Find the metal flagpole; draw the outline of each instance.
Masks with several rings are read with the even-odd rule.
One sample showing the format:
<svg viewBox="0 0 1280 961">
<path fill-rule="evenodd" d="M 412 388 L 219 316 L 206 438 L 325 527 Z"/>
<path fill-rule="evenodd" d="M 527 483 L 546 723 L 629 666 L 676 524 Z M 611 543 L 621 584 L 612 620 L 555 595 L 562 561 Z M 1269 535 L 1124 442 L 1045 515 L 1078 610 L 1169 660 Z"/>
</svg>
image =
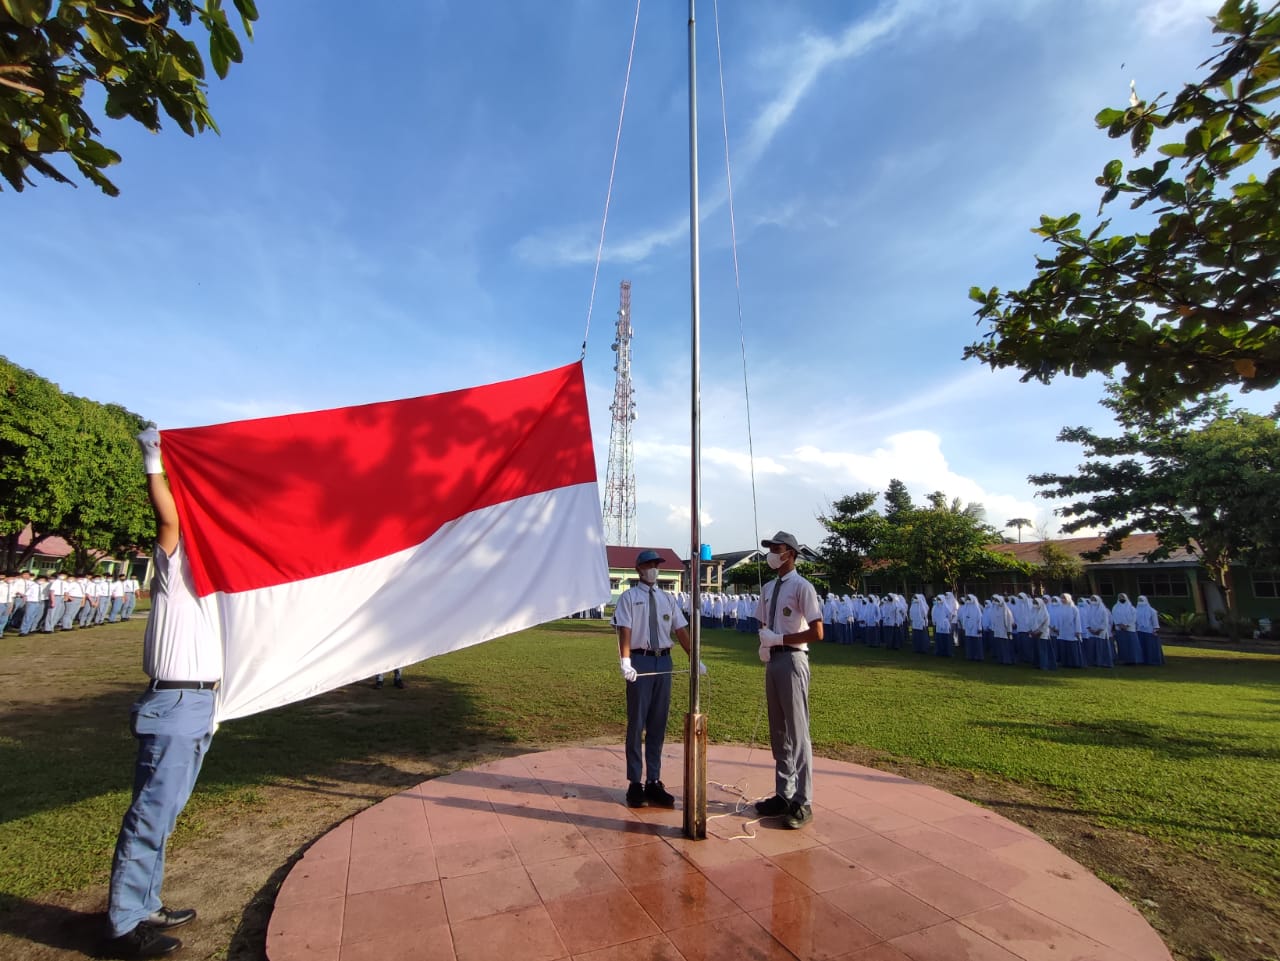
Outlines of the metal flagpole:
<svg viewBox="0 0 1280 961">
<path fill-rule="evenodd" d="M 701 542 L 700 527 L 700 271 L 698 193 L 695 0 L 689 0 L 688 31 L 689 59 L 690 188 L 691 314 L 691 454 L 690 657 L 691 661 L 689 711 L 686 717 L 685 740 L 684 833 L 689 839 L 705 839 L 707 826 L 706 765 L 707 730 L 705 715 L 701 714 L 699 665 L 701 648 L 700 615 Z"/>
</svg>

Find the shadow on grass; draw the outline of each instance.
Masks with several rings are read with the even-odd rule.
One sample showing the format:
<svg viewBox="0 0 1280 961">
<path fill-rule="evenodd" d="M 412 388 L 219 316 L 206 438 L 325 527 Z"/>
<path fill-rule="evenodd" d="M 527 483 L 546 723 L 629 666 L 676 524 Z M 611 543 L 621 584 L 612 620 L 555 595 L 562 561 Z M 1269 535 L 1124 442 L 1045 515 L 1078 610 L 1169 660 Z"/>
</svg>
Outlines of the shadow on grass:
<svg viewBox="0 0 1280 961">
<path fill-rule="evenodd" d="M 352 685 L 279 709 L 226 723 L 216 733 L 197 786 L 197 792 L 217 795 L 280 780 L 296 781 L 302 790 L 342 793 L 341 782 L 365 777 L 376 783 L 407 786 L 422 776 L 382 764 L 378 759 L 391 754 L 410 763 L 480 743 L 512 740 L 481 713 L 471 685 L 408 673 L 406 690 Z M 90 697 L 46 701 L 0 715 L 6 737 L 0 744 L 0 824 L 112 792 L 128 793 L 132 782 L 135 744 L 129 730 L 130 707 L 139 692 L 135 686 L 116 683 Z"/>
<path fill-rule="evenodd" d="M 1139 748 L 1162 756 L 1170 760 L 1187 761 L 1226 756 L 1269 761 L 1280 760 L 1280 749 L 1243 747 L 1231 740 L 1197 737 L 1159 725 L 1126 718 L 1097 721 L 1065 721 L 1053 723 L 1040 723 L 1009 721 L 973 721 L 976 726 L 999 731 L 1029 740 L 1038 740 L 1073 746 L 1094 746 L 1110 748 Z"/>
</svg>

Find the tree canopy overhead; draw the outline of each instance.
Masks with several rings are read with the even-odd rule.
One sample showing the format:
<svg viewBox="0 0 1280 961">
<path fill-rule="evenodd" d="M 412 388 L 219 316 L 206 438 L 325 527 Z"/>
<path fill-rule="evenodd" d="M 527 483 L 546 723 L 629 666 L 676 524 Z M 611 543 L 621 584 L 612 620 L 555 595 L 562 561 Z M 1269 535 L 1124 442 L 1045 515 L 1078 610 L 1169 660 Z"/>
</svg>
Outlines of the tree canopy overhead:
<svg viewBox="0 0 1280 961">
<path fill-rule="evenodd" d="M 161 110 L 190 136 L 216 127 L 205 96 L 205 63 L 197 43 L 186 35 L 194 23 L 208 32 L 208 56 L 216 74 L 224 79 L 232 62 L 242 62 L 242 47 L 219 0 L 56 0 L 29 0 L 0 0 L 0 174 L 17 192 L 32 184 L 31 171 L 61 183 L 75 184 L 53 161 L 62 154 L 70 159 L 82 175 L 112 197 L 120 192 L 102 170 L 120 161 L 120 156 L 99 140 L 98 121 L 84 105 L 88 90 L 96 84 L 106 93 L 102 112 L 111 119 L 132 118 L 154 133 L 161 128 Z M 252 23 L 259 17 L 254 0 L 233 0 L 246 36 L 252 38 Z"/>
<path fill-rule="evenodd" d="M 1110 219 L 1084 229 L 1080 214 L 1044 216 L 1035 230 L 1052 249 L 1036 259 L 1037 276 L 1023 290 L 970 289 L 987 332 L 964 352 L 996 368 L 1016 367 L 1025 380 L 1048 382 L 1061 373 L 1079 377 L 1123 368 L 1122 382 L 1132 402 L 1156 411 L 1221 388 L 1270 389 L 1280 382 L 1280 172 L 1280 127 L 1269 105 L 1280 95 L 1280 3 L 1261 13 L 1255 1 L 1227 0 L 1212 20 L 1214 32 L 1222 36 L 1218 53 L 1204 62 L 1205 75 L 1165 103 L 1162 93 L 1149 102 L 1132 95 L 1129 107 L 1101 110 L 1095 122 L 1113 138 L 1128 137 L 1136 158 L 1147 158 L 1157 131 L 1175 135 L 1157 146 L 1153 162 L 1126 170 L 1120 159 L 1109 161 L 1096 181 L 1103 190 L 1098 214 L 1123 195 L 1152 214 L 1151 227 L 1133 234 L 1109 234 Z"/>
</svg>

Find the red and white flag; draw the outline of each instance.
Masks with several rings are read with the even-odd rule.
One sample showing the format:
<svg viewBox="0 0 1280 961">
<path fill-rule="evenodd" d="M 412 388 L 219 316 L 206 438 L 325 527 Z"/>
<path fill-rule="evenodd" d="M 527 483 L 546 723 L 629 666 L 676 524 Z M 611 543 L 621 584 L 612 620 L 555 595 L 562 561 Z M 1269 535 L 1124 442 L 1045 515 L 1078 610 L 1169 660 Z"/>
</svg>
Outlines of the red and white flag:
<svg viewBox="0 0 1280 961">
<path fill-rule="evenodd" d="M 412 399 L 163 432 L 164 462 L 179 512 L 197 594 L 215 608 L 223 636 L 225 663 L 218 718 L 226 720 L 287 704 L 381 672 L 491 639 L 606 602 L 610 591 L 583 372 L 580 363 L 516 380 Z"/>
</svg>

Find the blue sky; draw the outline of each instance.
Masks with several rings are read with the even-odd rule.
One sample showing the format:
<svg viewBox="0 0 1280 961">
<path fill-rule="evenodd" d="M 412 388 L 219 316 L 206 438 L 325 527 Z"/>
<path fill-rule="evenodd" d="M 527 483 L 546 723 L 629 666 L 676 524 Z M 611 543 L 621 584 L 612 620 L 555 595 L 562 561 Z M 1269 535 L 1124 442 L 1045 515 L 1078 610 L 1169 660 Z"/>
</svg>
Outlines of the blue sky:
<svg viewBox="0 0 1280 961">
<path fill-rule="evenodd" d="M 5 354 L 83 397 L 121 403 L 169 428 L 430 393 L 515 377 L 576 361 L 582 340 L 635 5 L 625 0 L 375 1 L 360 6 L 315 0 L 304 17 L 267 5 L 244 62 L 208 93 L 222 136 L 151 135 L 132 124 L 105 121 L 104 139 L 125 157 L 112 173 L 122 197 L 48 183 L 1 199 L 8 236 Z M 821 537 L 815 516 L 837 497 L 902 479 L 917 498 L 933 490 L 984 504 L 996 525 L 1018 515 L 1057 526 L 1025 476 L 1075 466 L 1079 450 L 1054 441 L 1063 425 L 1108 425 L 1099 379 L 1030 386 L 959 357 L 976 335 L 969 286 L 1022 286 L 1032 277 L 1039 214 L 1096 210 L 1095 177 L 1110 158 L 1131 156 L 1092 125 L 1098 109 L 1126 104 L 1132 79 L 1143 97 L 1178 89 L 1210 53 L 1212 0 L 891 0 L 880 2 L 726 0 L 720 13 L 760 518 L 753 520 L 737 307 L 733 280 L 712 2 L 698 3 L 703 255 L 703 540 L 726 552 L 782 527 L 815 544 Z M 644 0 L 586 365 L 602 486 L 607 452 L 618 281 L 632 282 L 639 542 L 689 551 L 689 326 L 686 0 Z"/>
</svg>

